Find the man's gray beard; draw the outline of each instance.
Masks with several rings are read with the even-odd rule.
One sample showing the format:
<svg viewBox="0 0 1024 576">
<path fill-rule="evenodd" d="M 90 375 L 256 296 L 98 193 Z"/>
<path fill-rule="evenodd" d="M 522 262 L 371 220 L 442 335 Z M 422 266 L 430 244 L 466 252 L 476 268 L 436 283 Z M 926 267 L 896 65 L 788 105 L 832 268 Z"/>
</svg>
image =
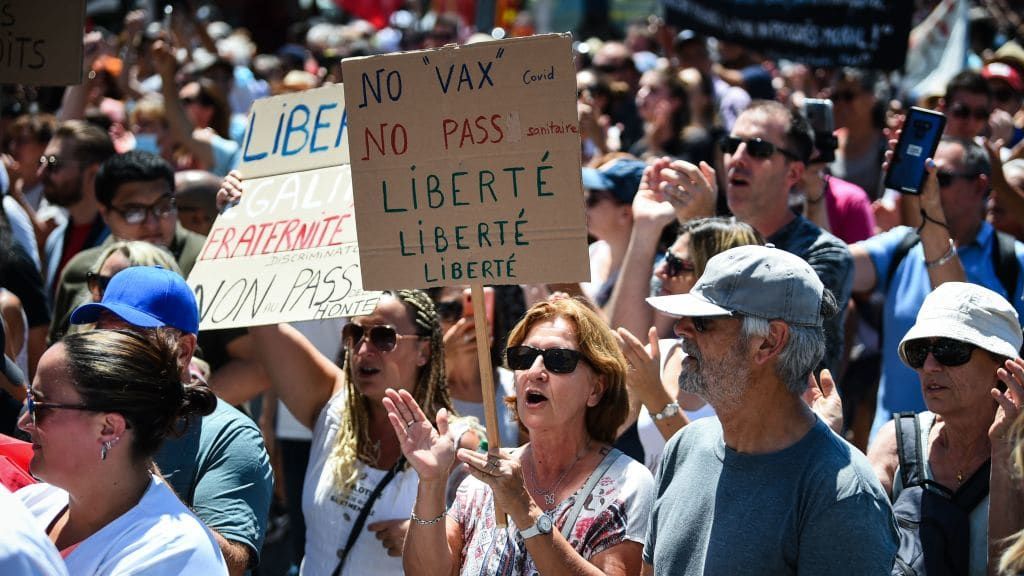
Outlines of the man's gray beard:
<svg viewBox="0 0 1024 576">
<path fill-rule="evenodd" d="M 741 361 L 737 358 L 727 355 L 716 362 L 706 362 L 696 347 L 683 340 L 682 347 L 684 353 L 693 358 L 696 364 L 693 369 L 689 369 L 684 365 L 678 379 L 678 383 L 681 391 L 698 395 L 710 404 L 718 413 L 741 403 L 743 394 L 749 386 L 750 367 Z M 746 344 L 746 338 L 740 336 L 732 349 L 744 349 Z"/>
</svg>

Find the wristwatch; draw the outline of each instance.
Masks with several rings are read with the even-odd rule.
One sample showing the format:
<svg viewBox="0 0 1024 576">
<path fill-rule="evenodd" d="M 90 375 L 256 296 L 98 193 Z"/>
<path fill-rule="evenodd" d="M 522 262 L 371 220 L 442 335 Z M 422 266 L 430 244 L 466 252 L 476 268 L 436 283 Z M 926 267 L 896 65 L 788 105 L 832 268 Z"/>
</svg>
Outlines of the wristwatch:
<svg viewBox="0 0 1024 576">
<path fill-rule="evenodd" d="M 659 421 L 668 418 L 677 414 L 680 412 L 680 405 L 676 402 L 671 402 L 664 407 L 659 413 L 653 415 L 654 419 Z"/>
<path fill-rule="evenodd" d="M 552 518 L 545 513 L 542 513 L 536 520 L 532 526 L 524 530 L 519 531 L 521 537 L 525 540 L 542 534 L 546 535 L 552 533 L 553 523 Z"/>
</svg>

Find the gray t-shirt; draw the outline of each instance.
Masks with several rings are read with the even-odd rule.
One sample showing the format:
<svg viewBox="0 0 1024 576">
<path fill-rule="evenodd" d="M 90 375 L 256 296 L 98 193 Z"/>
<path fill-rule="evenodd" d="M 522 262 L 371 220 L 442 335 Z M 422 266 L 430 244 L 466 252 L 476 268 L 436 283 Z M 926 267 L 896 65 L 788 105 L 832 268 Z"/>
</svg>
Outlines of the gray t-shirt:
<svg viewBox="0 0 1024 576">
<path fill-rule="evenodd" d="M 707 418 L 691 423 L 671 439 L 665 450 L 657 480 L 657 497 L 644 549 L 644 562 L 653 565 L 657 575 L 827 574 L 878 575 L 890 574 L 898 544 L 898 534 L 888 499 L 864 456 L 818 420 L 809 432 L 795 444 L 774 454 L 744 455 L 725 446 L 719 419 Z"/>
</svg>

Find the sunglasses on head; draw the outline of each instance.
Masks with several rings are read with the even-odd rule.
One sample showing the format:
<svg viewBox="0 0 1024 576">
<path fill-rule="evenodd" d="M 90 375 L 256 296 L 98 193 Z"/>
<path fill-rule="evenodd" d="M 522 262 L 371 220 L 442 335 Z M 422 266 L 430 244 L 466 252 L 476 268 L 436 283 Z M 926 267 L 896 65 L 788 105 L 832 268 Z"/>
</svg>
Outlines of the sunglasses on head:
<svg viewBox="0 0 1024 576">
<path fill-rule="evenodd" d="M 695 266 L 692 260 L 681 258 L 670 251 L 667 251 L 665 257 L 666 271 L 666 275 L 673 278 L 678 276 L 684 272 L 691 272 L 695 271 Z"/>
<path fill-rule="evenodd" d="M 936 338 L 934 339 L 921 339 L 908 341 L 904 345 L 904 354 L 909 365 L 915 369 L 920 369 L 924 364 L 929 353 L 941 364 L 948 367 L 960 366 L 968 362 L 971 358 L 975 345 L 947 338 Z"/>
<path fill-rule="evenodd" d="M 365 336 L 374 347 L 381 352 L 386 353 L 393 351 L 397 346 L 398 340 L 402 338 L 422 338 L 418 335 L 408 335 L 398 334 L 396 329 L 390 325 L 377 325 L 366 327 L 352 322 L 345 325 L 342 331 L 342 340 L 345 346 L 355 350 Z"/>
<path fill-rule="evenodd" d="M 582 356 L 580 351 L 562 348 L 551 348 L 544 350 L 525 345 L 508 347 L 506 354 L 507 364 L 511 370 L 527 370 L 531 368 L 538 356 L 542 356 L 545 368 L 552 373 L 565 374 L 573 372 Z"/>
<path fill-rule="evenodd" d="M 937 182 L 942 189 L 950 186 L 955 178 L 971 179 L 976 176 L 973 174 L 953 172 L 948 170 L 938 170 L 936 173 Z"/>
<path fill-rule="evenodd" d="M 950 109 L 950 114 L 955 117 L 962 120 L 972 117 L 976 120 L 988 120 L 990 113 L 987 107 L 970 108 L 965 104 L 959 102 L 952 105 Z"/>
<path fill-rule="evenodd" d="M 795 153 L 765 140 L 759 138 L 745 139 L 729 136 L 722 138 L 719 144 L 723 153 L 730 154 L 735 154 L 741 144 L 746 144 L 746 150 L 749 155 L 755 158 L 764 159 L 770 158 L 774 154 L 778 152 L 787 158 L 796 161 L 801 161 L 801 158 Z"/>
</svg>

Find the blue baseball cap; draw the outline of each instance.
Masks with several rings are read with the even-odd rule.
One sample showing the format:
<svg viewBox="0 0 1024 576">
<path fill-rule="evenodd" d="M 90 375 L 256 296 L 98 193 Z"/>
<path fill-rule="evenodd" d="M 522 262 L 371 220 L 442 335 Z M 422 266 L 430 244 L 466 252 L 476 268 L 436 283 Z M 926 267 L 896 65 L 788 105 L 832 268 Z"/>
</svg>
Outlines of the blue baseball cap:
<svg viewBox="0 0 1024 576">
<path fill-rule="evenodd" d="M 638 160 L 624 158 L 610 162 L 596 169 L 588 167 L 582 168 L 582 184 L 585 189 L 611 192 L 618 202 L 625 204 L 631 204 L 638 190 L 646 164 Z"/>
<path fill-rule="evenodd" d="M 105 291 L 101 302 L 81 305 L 71 314 L 71 323 L 76 324 L 95 323 L 103 311 L 109 311 L 133 326 L 145 328 L 172 327 L 187 333 L 196 334 L 199 329 L 199 313 L 194 294 L 180 274 L 158 266 L 134 266 L 123 270 L 112 277 Z"/>
</svg>

